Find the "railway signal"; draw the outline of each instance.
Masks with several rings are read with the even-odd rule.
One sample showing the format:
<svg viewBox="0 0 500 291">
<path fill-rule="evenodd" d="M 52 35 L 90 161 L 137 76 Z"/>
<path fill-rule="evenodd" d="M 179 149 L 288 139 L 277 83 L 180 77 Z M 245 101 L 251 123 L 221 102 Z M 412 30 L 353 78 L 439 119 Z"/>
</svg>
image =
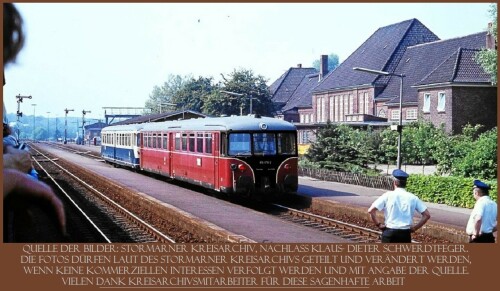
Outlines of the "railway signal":
<svg viewBox="0 0 500 291">
<path fill-rule="evenodd" d="M 91 113 L 91 111 L 82 110 L 82 145 L 86 144 L 85 143 L 85 131 L 84 133 L 85 127 L 84 129 L 85 125 L 85 116 L 87 113 Z"/>
<path fill-rule="evenodd" d="M 32 96 L 21 96 L 19 93 L 16 97 L 17 101 L 17 125 L 18 125 L 20 121 L 20 117 L 22 117 L 22 113 L 20 110 L 20 103 L 24 102 L 23 101 L 23 99 L 32 99 Z M 20 132 L 19 126 L 17 126 L 17 138 L 19 138 Z"/>
<path fill-rule="evenodd" d="M 68 143 L 67 142 L 67 116 L 68 112 L 74 111 L 74 109 L 66 109 L 68 108 L 64 109 L 65 113 L 65 122 L 64 139 L 64 144 Z"/>
</svg>

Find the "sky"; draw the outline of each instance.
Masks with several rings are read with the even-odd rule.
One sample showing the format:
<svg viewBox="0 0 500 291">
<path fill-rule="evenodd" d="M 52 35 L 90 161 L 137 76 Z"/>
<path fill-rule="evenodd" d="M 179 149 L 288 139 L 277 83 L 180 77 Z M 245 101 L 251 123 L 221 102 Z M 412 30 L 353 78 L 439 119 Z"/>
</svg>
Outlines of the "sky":
<svg viewBox="0 0 500 291">
<path fill-rule="evenodd" d="M 287 70 L 300 64 L 307 68 L 323 54 L 337 54 L 341 63 L 379 28 L 413 18 L 418 19 L 441 39 L 459 37 L 483 31 L 490 20 L 488 3 L 281 3 L 112 3 L 108 4 L 94 3 L 24 3 L 16 5 L 24 20 L 27 41 L 16 62 L 5 67 L 6 84 L 3 88 L 3 98 L 8 114 L 17 111 L 16 95 L 33 96 L 20 104 L 23 114 L 50 117 L 64 117 L 64 108 L 75 109 L 68 116 L 82 117 L 82 110 L 89 111 L 85 119 L 104 119 L 104 107 L 143 107 L 154 87 L 163 85 L 169 75 L 213 77 L 216 82 L 236 69 L 249 69 L 267 79 L 269 86 Z"/>
</svg>

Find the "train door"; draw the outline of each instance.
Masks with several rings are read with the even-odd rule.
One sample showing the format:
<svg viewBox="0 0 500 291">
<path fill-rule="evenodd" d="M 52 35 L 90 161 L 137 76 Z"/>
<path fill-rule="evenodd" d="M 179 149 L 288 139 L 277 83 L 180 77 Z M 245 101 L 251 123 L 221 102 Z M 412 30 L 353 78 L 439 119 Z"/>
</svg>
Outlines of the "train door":
<svg viewBox="0 0 500 291">
<path fill-rule="evenodd" d="M 214 159 L 214 172 L 213 170 L 214 176 L 214 189 L 218 190 L 220 186 L 219 162 L 220 151 L 219 142 L 219 134 L 220 133 L 216 132 L 212 134 L 212 148 Z"/>
<path fill-rule="evenodd" d="M 113 154 L 112 152 L 113 161 L 117 161 L 117 134 L 115 133 L 113 133 Z"/>
<path fill-rule="evenodd" d="M 175 133 L 169 131 L 168 136 L 168 171 L 167 175 L 171 177 L 173 177 L 173 166 L 172 164 L 173 152 L 175 148 Z"/>
</svg>

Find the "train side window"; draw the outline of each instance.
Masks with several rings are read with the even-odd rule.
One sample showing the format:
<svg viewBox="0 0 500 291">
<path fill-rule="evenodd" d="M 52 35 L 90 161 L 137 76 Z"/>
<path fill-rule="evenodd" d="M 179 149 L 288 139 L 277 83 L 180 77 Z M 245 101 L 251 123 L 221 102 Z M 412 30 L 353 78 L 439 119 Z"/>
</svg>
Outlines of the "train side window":
<svg viewBox="0 0 500 291">
<path fill-rule="evenodd" d="M 157 136 L 157 148 L 160 149 L 162 148 L 162 144 L 161 142 L 162 140 L 161 135 L 162 137 L 161 133 L 158 133 Z"/>
<path fill-rule="evenodd" d="M 182 151 L 187 151 L 187 135 L 188 134 L 184 133 L 183 132 L 181 141 L 182 143 Z"/>
<path fill-rule="evenodd" d="M 205 136 L 205 153 L 210 154 L 212 153 L 212 134 L 210 133 L 206 133 Z"/>
<path fill-rule="evenodd" d="M 150 134 L 148 134 L 148 147 L 150 147 L 151 149 L 152 145 L 152 135 Z"/>
<path fill-rule="evenodd" d="M 203 134 L 201 133 L 197 133 L 196 144 L 196 151 L 199 153 L 203 153 Z"/>
<path fill-rule="evenodd" d="M 165 132 L 163 135 L 163 149 L 167 149 L 168 141 L 167 135 L 168 136 Z"/>
<path fill-rule="evenodd" d="M 226 156 L 227 154 L 227 141 L 226 134 L 222 132 L 221 131 L 220 138 L 220 147 L 221 145 L 220 151 L 220 155 L 222 156 Z"/>
<path fill-rule="evenodd" d="M 152 146 L 153 148 L 157 148 L 157 137 L 156 139 L 157 135 L 155 134 L 153 134 L 153 141 Z"/>
<path fill-rule="evenodd" d="M 175 133 L 175 150 L 180 151 L 181 149 L 181 138 L 180 133 Z"/>
<path fill-rule="evenodd" d="M 195 135 L 196 134 L 192 133 L 190 134 L 189 135 L 189 151 L 191 152 L 195 152 Z"/>
</svg>

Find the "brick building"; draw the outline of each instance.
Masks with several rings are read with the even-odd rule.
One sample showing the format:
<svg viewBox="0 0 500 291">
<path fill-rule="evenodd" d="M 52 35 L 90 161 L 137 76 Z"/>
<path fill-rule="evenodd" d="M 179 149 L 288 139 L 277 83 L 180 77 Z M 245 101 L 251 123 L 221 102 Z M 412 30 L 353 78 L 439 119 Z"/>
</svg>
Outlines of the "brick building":
<svg viewBox="0 0 500 291">
<path fill-rule="evenodd" d="M 475 53 L 493 43 L 490 36 L 485 32 L 447 40 L 441 40 L 416 18 L 380 28 L 332 72 L 326 73 L 305 74 L 294 90 L 287 102 L 282 107 L 281 114 L 285 120 L 299 122 L 297 126 L 299 130 L 299 143 L 314 141 L 314 130 L 329 121 L 335 123 L 345 123 L 355 126 L 386 126 L 398 122 L 401 77 L 377 75 L 353 70 L 354 66 L 403 75 L 402 114 L 403 124 L 421 119 L 429 120 L 439 127 L 443 123 L 448 133 L 458 133 L 465 123 L 480 123 L 490 128 L 496 125 L 496 87 L 489 82 L 489 77 L 474 59 Z M 475 117 L 470 107 L 478 103 L 485 107 L 487 114 Z M 271 86 L 272 95 L 277 97 L 281 88 Z M 280 78 L 282 83 L 286 81 L 285 75 Z"/>
</svg>

